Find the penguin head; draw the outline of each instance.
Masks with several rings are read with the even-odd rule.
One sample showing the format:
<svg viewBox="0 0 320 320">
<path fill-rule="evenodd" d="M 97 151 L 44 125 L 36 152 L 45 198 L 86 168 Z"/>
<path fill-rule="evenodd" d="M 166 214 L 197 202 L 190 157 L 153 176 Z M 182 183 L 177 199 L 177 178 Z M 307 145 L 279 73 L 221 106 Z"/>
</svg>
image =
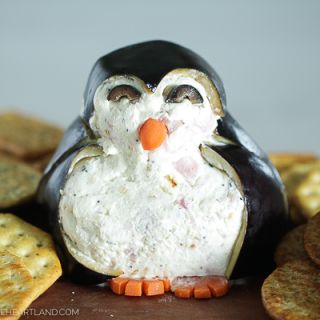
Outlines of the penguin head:
<svg viewBox="0 0 320 320">
<path fill-rule="evenodd" d="M 214 130 L 217 126 L 217 121 L 221 116 L 222 109 L 219 94 L 209 77 L 204 73 L 194 69 L 173 69 L 163 77 L 156 87 L 150 88 L 143 80 L 134 75 L 116 75 L 107 79 L 97 88 L 93 102 L 93 114 L 89 121 L 91 129 L 100 137 L 100 142 L 108 155 L 120 151 L 128 156 L 133 155 L 137 156 L 152 153 L 171 153 L 188 149 L 198 149 L 200 143 L 212 143 Z"/>
</svg>

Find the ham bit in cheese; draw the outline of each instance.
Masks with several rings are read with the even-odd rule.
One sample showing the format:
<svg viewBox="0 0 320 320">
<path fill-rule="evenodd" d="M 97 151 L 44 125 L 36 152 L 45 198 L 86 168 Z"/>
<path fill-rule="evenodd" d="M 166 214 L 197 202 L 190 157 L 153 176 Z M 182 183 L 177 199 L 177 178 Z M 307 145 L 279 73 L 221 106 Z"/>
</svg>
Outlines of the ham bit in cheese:
<svg viewBox="0 0 320 320">
<path fill-rule="evenodd" d="M 191 183 L 194 182 L 195 178 L 197 174 L 198 166 L 197 162 L 191 157 L 189 156 L 188 156 L 181 158 L 181 159 L 174 163 L 174 167 L 187 181 Z"/>
</svg>

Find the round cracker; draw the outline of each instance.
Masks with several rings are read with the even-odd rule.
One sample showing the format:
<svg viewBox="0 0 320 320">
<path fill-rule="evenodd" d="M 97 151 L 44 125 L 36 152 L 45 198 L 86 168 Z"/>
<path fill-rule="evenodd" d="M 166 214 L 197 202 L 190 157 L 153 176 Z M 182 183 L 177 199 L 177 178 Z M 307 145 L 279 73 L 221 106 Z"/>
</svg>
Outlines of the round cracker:
<svg viewBox="0 0 320 320">
<path fill-rule="evenodd" d="M 25 164 L 21 163 L 17 161 L 11 160 L 4 158 L 0 158 L 0 210 L 4 211 L 9 208 L 21 205 L 27 203 L 33 199 L 36 193 L 37 187 L 39 182 L 41 178 L 41 174 L 39 172 Z"/>
<path fill-rule="evenodd" d="M 303 237 L 303 244 L 306 251 L 310 257 L 316 264 L 320 265 L 320 212 L 319 212 L 311 218 L 308 222 L 305 229 Z"/>
<path fill-rule="evenodd" d="M 304 230 L 307 224 L 303 224 L 295 228 L 283 236 L 283 237 L 279 242 L 276 248 L 274 259 L 276 263 L 277 267 L 284 265 L 285 263 L 299 259 L 308 258 L 308 256 L 303 246 L 303 241 L 302 241 Z"/>
<path fill-rule="evenodd" d="M 14 112 L 5 112 L 0 114 L 0 150 L 13 154 L 22 159 L 29 160 L 37 158 L 55 150 L 61 140 L 64 132 L 59 128 L 30 117 Z"/>
<path fill-rule="evenodd" d="M 277 269 L 265 280 L 261 290 L 262 296 L 262 301 L 268 313 L 273 319 L 280 320 L 301 320 L 305 319 L 312 320 L 320 320 L 320 286 L 319 282 L 320 276 L 320 270 L 316 264 L 309 259 L 301 259 L 289 262 Z"/>
</svg>

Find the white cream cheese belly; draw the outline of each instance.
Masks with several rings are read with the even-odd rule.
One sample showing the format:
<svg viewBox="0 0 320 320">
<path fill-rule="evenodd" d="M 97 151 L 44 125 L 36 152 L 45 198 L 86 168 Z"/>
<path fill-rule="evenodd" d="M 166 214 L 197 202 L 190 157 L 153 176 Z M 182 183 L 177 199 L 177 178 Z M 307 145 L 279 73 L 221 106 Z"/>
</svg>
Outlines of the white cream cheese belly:
<svg viewBox="0 0 320 320">
<path fill-rule="evenodd" d="M 177 171 L 168 176 L 161 176 L 151 163 L 146 171 L 142 164 L 136 168 L 137 175 L 128 176 L 125 165 L 120 161 L 118 155 L 110 155 L 81 160 L 75 167 L 64 188 L 60 206 L 61 217 L 63 228 L 73 243 L 76 249 L 89 258 L 108 268 L 121 269 L 125 276 L 142 278 L 165 277 L 172 279 L 178 276 L 224 275 L 233 246 L 240 229 L 242 212 L 244 208 L 244 202 L 233 181 L 223 172 L 206 164 L 204 159 L 198 168 L 197 179 L 192 187 Z"/>
</svg>

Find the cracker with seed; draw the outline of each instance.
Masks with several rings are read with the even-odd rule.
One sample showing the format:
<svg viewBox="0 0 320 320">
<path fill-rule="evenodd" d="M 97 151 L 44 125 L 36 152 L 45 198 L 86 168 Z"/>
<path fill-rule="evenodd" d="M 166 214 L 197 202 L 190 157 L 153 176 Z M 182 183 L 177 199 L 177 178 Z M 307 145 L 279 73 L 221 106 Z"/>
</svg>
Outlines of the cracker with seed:
<svg viewBox="0 0 320 320">
<path fill-rule="evenodd" d="M 37 297 L 50 287 L 61 275 L 62 273 L 60 262 L 56 253 L 53 241 L 51 235 L 11 214 L 0 214 L 0 252 L 8 252 L 21 258 L 32 276 L 38 289 L 36 297 Z"/>
<path fill-rule="evenodd" d="M 297 163 L 284 170 L 280 174 L 287 191 L 288 195 L 289 204 L 290 210 L 290 215 L 291 221 L 293 225 L 299 225 L 305 222 L 306 220 L 301 211 L 301 210 L 297 204 L 294 195 L 295 190 L 296 190 L 309 173 L 315 170 L 320 170 L 320 159 L 316 159 L 318 160 L 313 160 L 309 162 L 303 163 Z"/>
<path fill-rule="evenodd" d="M 320 210 L 320 169 L 314 170 L 310 172 L 295 190 L 292 196 L 292 202 L 294 203 L 295 207 L 299 209 L 302 216 L 305 220 L 309 220 L 314 214 Z"/>
<path fill-rule="evenodd" d="M 2 150 L 13 154 L 23 159 L 28 160 L 35 159 L 51 152 L 56 149 L 62 138 L 63 132 L 61 129 L 38 120 L 15 113 L 11 112 L 8 112 L 0 114 L 0 150 Z"/>
<path fill-rule="evenodd" d="M 6 252 L 0 252 L 0 311 L 1 309 L 0 319 L 18 319 L 23 312 L 33 301 L 37 293 L 37 289 L 32 276 L 24 264 L 21 258 Z"/>
<path fill-rule="evenodd" d="M 25 164 L 8 158 L 0 157 L 0 210 L 3 211 L 7 210 L 9 208 L 19 206 L 26 203 L 30 202 L 35 196 L 38 184 L 41 178 L 41 174 L 39 172 Z"/>
<path fill-rule="evenodd" d="M 273 319 L 282 320 L 288 319 L 293 320 L 300 320 L 304 319 L 313 320 L 320 320 L 320 293 L 319 288 L 320 270 L 316 264 L 308 258 L 309 259 L 301 259 L 289 262 L 277 269 L 264 281 L 261 292 L 262 294 L 262 301 L 268 313 Z"/>
<path fill-rule="evenodd" d="M 308 255 L 305 250 L 303 246 L 303 241 L 302 241 L 304 230 L 307 224 L 303 224 L 295 228 L 283 236 L 283 237 L 279 242 L 276 248 L 274 259 L 276 263 L 277 267 L 279 267 L 290 261 L 304 258 L 308 258 Z"/>
<path fill-rule="evenodd" d="M 314 155 L 309 153 L 271 153 L 267 155 L 277 170 L 280 172 L 294 164 L 299 163 L 303 163 L 312 161 L 317 159 L 318 158 Z"/>
<path fill-rule="evenodd" d="M 306 251 L 310 257 L 316 264 L 320 265 L 320 212 L 319 212 L 311 218 L 308 222 L 304 232 L 303 239 L 303 244 Z"/>
</svg>

